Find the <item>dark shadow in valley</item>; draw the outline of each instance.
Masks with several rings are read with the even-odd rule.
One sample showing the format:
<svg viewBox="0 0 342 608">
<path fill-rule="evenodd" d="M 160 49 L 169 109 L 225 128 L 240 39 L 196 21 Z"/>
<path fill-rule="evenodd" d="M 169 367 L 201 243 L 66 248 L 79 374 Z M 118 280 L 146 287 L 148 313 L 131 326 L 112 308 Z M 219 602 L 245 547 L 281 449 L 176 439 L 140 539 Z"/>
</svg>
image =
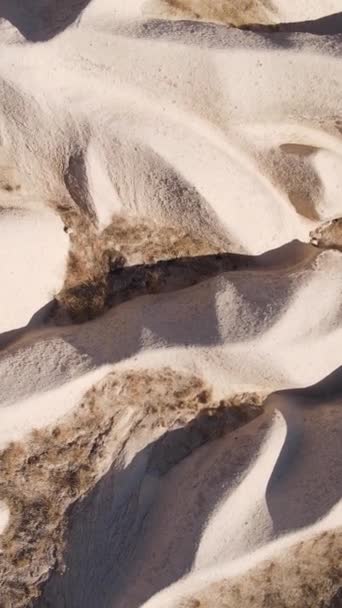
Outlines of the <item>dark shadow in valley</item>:
<svg viewBox="0 0 342 608">
<path fill-rule="evenodd" d="M 135 355 L 143 348 L 166 348 L 176 346 L 198 346 L 203 347 L 221 344 L 222 336 L 217 313 L 236 298 L 240 298 L 256 322 L 251 325 L 249 315 L 226 327 L 224 339 L 229 343 L 241 343 L 267 331 L 276 323 L 292 296 L 291 282 L 288 278 L 288 269 L 302 268 L 318 254 L 317 248 L 295 241 L 274 251 L 258 256 L 249 256 L 226 254 L 159 262 L 151 267 L 145 265 L 119 270 L 113 274 L 113 284 L 122 279 L 123 283 L 114 287 L 112 300 L 104 322 L 102 317 L 78 327 L 78 332 L 65 328 L 63 336 L 78 352 L 88 356 L 96 366 L 120 361 Z M 255 289 L 258 271 L 263 275 L 264 290 Z M 144 282 L 151 272 L 154 279 L 152 289 Z M 254 270 L 255 281 L 247 279 L 246 272 Z M 229 277 L 221 279 L 220 275 L 229 271 Z M 217 281 L 206 281 L 218 274 Z M 118 305 L 125 300 L 131 300 L 123 306 Z M 229 286 L 230 275 L 235 287 Z M 134 300 L 138 295 L 140 299 L 139 306 Z M 191 286 L 186 294 L 180 291 Z M 153 297 L 143 295 L 155 292 Z M 222 305 L 217 302 L 221 297 Z"/>
<path fill-rule="evenodd" d="M 2 351 L 4 350 L 9 346 L 14 343 L 18 340 L 36 329 L 44 327 L 45 323 L 49 318 L 54 310 L 55 310 L 56 304 L 55 300 L 52 300 L 45 305 L 35 313 L 33 315 L 27 324 L 28 325 L 4 332 L 0 333 L 0 356 Z"/>
<path fill-rule="evenodd" d="M 320 252 L 311 245 L 294 240 L 277 248 L 256 256 L 244 254 L 225 253 L 178 258 L 160 261 L 150 265 L 144 264 L 115 269 L 109 276 L 110 287 L 109 292 L 109 306 L 113 306 L 127 299 L 133 299 L 127 295 L 133 295 L 174 291 L 195 285 L 208 279 L 226 272 L 237 271 L 275 271 L 279 272 L 290 270 L 294 271 L 297 267 L 311 261 Z"/>
<path fill-rule="evenodd" d="M 23 36 L 29 41 L 34 42 L 46 41 L 52 38 L 64 30 L 79 19 L 83 10 L 85 9 L 91 0 L 0 0 L 0 19 L 5 19 L 18 29 Z"/>
<path fill-rule="evenodd" d="M 315 522 L 334 506 L 341 496 L 341 428 L 337 425 L 341 417 L 334 415 L 341 406 L 342 386 L 342 367 L 319 383 L 306 389 L 279 391 L 269 397 L 264 413 L 250 422 L 242 421 L 244 427 L 237 433 L 240 424 L 228 417 L 210 421 L 205 413 L 181 428 L 166 433 L 139 452 L 127 466 L 117 461 L 89 494 L 71 510 L 65 550 L 66 569 L 64 573 L 53 572 L 34 608 L 114 608 L 137 608 L 158 592 L 178 580 L 191 570 L 209 516 L 232 485 L 248 468 L 263 442 L 272 422 L 274 406 L 282 413 L 288 425 L 288 436 L 267 488 L 267 505 L 274 524 L 274 532 L 280 535 L 287 531 L 284 522 L 293 530 Z M 292 451 L 287 448 L 292 435 L 294 445 Z M 274 400 L 282 396 L 285 406 Z M 328 453 L 333 455 L 331 462 L 326 461 Z M 326 469 L 320 471 L 321 461 Z"/>
<path fill-rule="evenodd" d="M 149 294 L 161 294 L 175 292 L 196 285 L 227 272 L 258 271 L 268 273 L 280 273 L 290 271 L 294 272 L 299 268 L 311 263 L 320 252 L 316 247 L 295 240 L 280 247 L 255 256 L 244 254 L 224 253 L 196 256 L 182 257 L 159 261 L 152 264 L 141 264 L 130 266 L 115 267 L 105 277 L 101 277 L 97 286 L 96 281 L 85 284 L 81 283 L 67 290 L 63 290 L 63 297 L 58 300 L 58 311 L 56 311 L 56 324 L 69 324 L 71 319 L 76 323 L 92 320 L 93 316 L 88 316 L 87 309 L 83 307 L 83 302 L 96 295 L 97 289 L 102 289 L 104 278 L 106 283 L 106 299 L 101 312 L 119 305 L 129 300 Z M 68 306 L 69 300 L 73 303 L 75 299 L 79 302 L 77 315 L 69 317 Z M 241 284 L 242 292 L 245 287 Z"/>
<path fill-rule="evenodd" d="M 232 45 L 237 46 L 245 44 L 245 38 L 241 39 L 237 34 L 232 41 L 231 35 L 227 39 L 227 30 L 236 32 L 247 31 L 258 34 L 265 35 L 270 34 L 270 42 L 277 46 L 292 47 L 291 35 L 297 33 L 305 33 L 317 35 L 334 35 L 342 33 L 342 11 L 318 19 L 270 25 L 250 24 L 237 28 L 228 24 L 215 23 L 200 21 L 182 20 L 150 19 L 136 24 L 121 22 L 110 24 L 111 30 L 116 33 L 134 37 L 144 37 L 154 39 L 166 38 L 171 41 L 180 41 L 183 33 L 188 34 L 182 42 L 186 44 L 199 44 L 211 47 L 226 48 Z M 25 0 L 0 0 L 0 19 L 5 19 L 15 26 L 28 41 L 34 42 L 47 41 L 55 36 L 77 21 L 91 0 Z M 194 35 L 192 43 L 189 33 Z"/>
<path fill-rule="evenodd" d="M 250 24 L 239 27 L 217 23 L 199 21 L 151 19 L 138 24 L 117 24 L 117 28 L 123 35 L 140 38 L 163 39 L 188 45 L 199 45 L 203 47 L 223 49 L 245 47 L 248 42 L 248 36 L 251 36 L 251 44 L 256 34 L 265 38 L 269 47 L 284 48 L 290 48 L 294 46 L 308 45 L 312 44 L 310 37 L 300 40 L 293 35 L 298 33 L 329 36 L 342 34 L 342 11 L 322 18 L 298 22 L 281 23 L 272 25 Z"/>
<path fill-rule="evenodd" d="M 137 608 L 158 591 L 176 581 L 191 568 L 207 518 L 219 502 L 230 480 L 248 467 L 255 451 L 255 444 L 249 437 L 258 433 L 261 441 L 264 432 L 261 421 L 263 416 L 257 417 L 248 424 L 248 433 L 242 437 L 238 455 L 235 448 L 234 430 L 247 423 L 237 406 L 234 411 L 227 408 L 217 417 L 202 414 L 181 428 L 167 432 L 158 439 L 140 451 L 125 468 L 117 462 L 89 494 L 70 511 L 70 525 L 66 536 L 65 571 L 62 575 L 54 572 L 44 588 L 41 598 L 34 604 L 34 608 L 114 608 Z M 165 490 L 171 495 L 171 502 L 164 506 Z M 150 534 L 149 525 L 156 529 L 154 534 Z M 164 522 L 155 521 L 160 513 Z M 178 491 L 182 491 L 182 502 L 178 498 Z M 167 538 L 169 547 L 162 546 Z M 192 480 L 191 484 L 184 482 L 187 478 Z"/>
<path fill-rule="evenodd" d="M 342 367 L 340 367 L 317 384 L 306 388 L 281 391 L 273 394 L 270 400 L 281 398 L 276 406 L 283 416 L 287 426 L 285 442 L 268 484 L 266 498 L 275 533 L 279 535 L 313 524 L 322 518 L 341 500 L 342 492 Z"/>
<path fill-rule="evenodd" d="M 295 22 L 282 23 L 271 26 L 254 25 L 252 24 L 241 29 L 249 29 L 258 32 L 262 31 L 269 32 L 300 33 L 306 33 L 315 35 L 326 36 L 340 34 L 342 34 L 342 12 L 338 12 L 327 16 L 311 20 Z"/>
<path fill-rule="evenodd" d="M 114 363 L 138 353 L 141 346 L 142 329 L 150 330 L 152 343 L 158 342 L 162 345 L 211 345 L 219 343 L 221 339 L 217 323 L 216 300 L 217 292 L 223 289 L 208 282 L 204 287 L 200 284 L 224 273 L 231 273 L 240 296 L 255 309 L 259 309 L 258 322 L 250 331 L 264 331 L 276 322 L 292 292 L 286 288 L 286 277 L 289 270 L 293 272 L 309 264 L 320 251 L 314 247 L 296 240 L 272 251 L 257 256 L 226 253 L 161 261 L 151 265 L 139 265 L 115 269 L 108 277 L 108 299 L 105 325 L 101 317 L 79 325 L 75 332 L 67 312 L 62 309 L 57 301 L 53 300 L 34 315 L 26 327 L 8 331 L 0 335 L 0 348 L 15 347 L 16 341 L 38 330 L 40 340 L 44 340 L 44 332 L 49 339 L 54 332 L 73 345 L 78 351 L 91 357 L 96 365 Z M 272 291 L 272 311 L 268 305 L 268 291 L 255 290 L 251 281 L 246 280 L 245 272 L 266 273 L 269 286 Z M 244 328 L 242 323 L 233 327 L 229 340 L 233 342 L 243 340 Z M 191 286 L 191 297 L 182 295 L 178 292 Z M 134 300 L 138 297 L 143 298 L 139 307 Z M 96 285 L 91 285 L 92 289 L 96 291 Z M 153 298 L 144 297 L 153 294 Z M 162 316 L 160 306 L 164 309 Z M 125 313 L 122 307 L 125 302 Z M 81 287 L 80 298 L 83 293 Z"/>
</svg>

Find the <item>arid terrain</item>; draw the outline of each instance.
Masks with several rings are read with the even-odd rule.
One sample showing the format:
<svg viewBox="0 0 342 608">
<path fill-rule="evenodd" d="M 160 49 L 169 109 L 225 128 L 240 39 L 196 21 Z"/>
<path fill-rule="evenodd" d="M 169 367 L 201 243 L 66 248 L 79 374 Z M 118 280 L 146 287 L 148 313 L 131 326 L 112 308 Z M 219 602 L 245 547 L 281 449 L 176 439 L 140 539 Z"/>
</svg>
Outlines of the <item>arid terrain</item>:
<svg viewBox="0 0 342 608">
<path fill-rule="evenodd" d="M 4 0 L 0 0 L 0 505 L 0 608 L 342 608 L 342 0 Z"/>
</svg>

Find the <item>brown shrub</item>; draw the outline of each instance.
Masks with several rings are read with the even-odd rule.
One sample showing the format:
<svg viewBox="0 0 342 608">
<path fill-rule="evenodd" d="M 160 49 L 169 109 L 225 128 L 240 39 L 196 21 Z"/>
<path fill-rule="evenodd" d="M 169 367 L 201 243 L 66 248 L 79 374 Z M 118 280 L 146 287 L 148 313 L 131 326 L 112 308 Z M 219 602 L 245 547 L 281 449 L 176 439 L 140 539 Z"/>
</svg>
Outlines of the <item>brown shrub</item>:
<svg viewBox="0 0 342 608">
<path fill-rule="evenodd" d="M 316 246 L 323 249 L 334 249 L 342 251 L 342 218 L 338 218 L 336 219 L 325 223 L 317 229 L 310 233 L 311 243 Z"/>
<path fill-rule="evenodd" d="M 141 264 L 152 264 L 160 260 L 175 259 L 186 256 L 204 255 L 219 252 L 216 247 L 184 231 L 166 226 L 160 226 L 150 220 L 131 217 L 114 216 L 110 225 L 100 233 L 89 219 L 78 211 L 60 205 L 57 209 L 70 236 L 70 249 L 67 264 L 66 275 L 63 289 L 57 294 L 58 312 L 56 320 L 70 317 L 72 321 L 81 322 L 94 318 L 104 312 L 111 304 L 113 288 L 110 278 L 112 273 L 125 266 Z M 141 292 L 158 292 L 160 285 L 160 275 L 147 267 L 141 285 Z"/>
<path fill-rule="evenodd" d="M 53 568 L 63 568 L 64 535 L 70 506 L 88 493 L 113 463 L 121 460 L 125 444 L 137 429 L 148 429 L 147 437 L 159 437 L 171 429 L 184 427 L 186 449 L 174 450 L 169 461 L 159 464 L 161 474 L 200 445 L 229 431 L 261 413 L 261 406 L 255 406 L 256 397 L 245 395 L 240 400 L 244 413 L 241 417 L 236 414 L 237 404 L 231 409 L 229 400 L 220 404 L 213 403 L 210 390 L 199 378 L 179 374 L 167 368 L 154 372 L 144 371 L 136 372 L 112 373 L 87 392 L 76 410 L 54 427 L 33 431 L 25 443 L 11 443 L 0 455 L 0 498 L 10 509 L 10 522 L 0 538 L 0 608 L 24 608 L 39 594 L 39 590 Z M 130 421 L 117 432 L 121 417 L 127 414 L 127 407 L 130 412 Z M 155 458 L 156 452 L 152 450 L 150 458 Z"/>
<path fill-rule="evenodd" d="M 280 553 L 272 560 L 266 561 L 248 571 L 244 575 L 210 584 L 202 591 L 180 601 L 174 608 L 192 608 L 196 606 L 203 608 L 267 608 L 339 608 L 341 604 L 342 556 L 342 530 L 334 531 L 329 531 L 317 534 L 310 539 L 296 544 Z"/>
<path fill-rule="evenodd" d="M 272 22 L 275 16 L 275 10 L 270 0 L 228 0 L 186 0 L 155 0 L 150 3 L 150 13 L 155 16 L 167 18 L 172 17 L 180 19 L 202 20 L 230 24 L 237 26 L 249 24 L 268 24 Z"/>
</svg>

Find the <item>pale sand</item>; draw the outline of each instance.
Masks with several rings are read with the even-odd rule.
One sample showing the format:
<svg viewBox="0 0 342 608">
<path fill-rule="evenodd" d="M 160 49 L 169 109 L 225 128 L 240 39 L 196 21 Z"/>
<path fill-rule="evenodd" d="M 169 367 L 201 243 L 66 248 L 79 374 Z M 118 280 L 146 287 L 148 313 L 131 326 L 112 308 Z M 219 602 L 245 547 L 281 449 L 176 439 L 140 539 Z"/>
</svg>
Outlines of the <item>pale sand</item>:
<svg viewBox="0 0 342 608">
<path fill-rule="evenodd" d="M 39 318 L 39 310 L 44 308 L 54 297 L 63 284 L 65 269 L 65 259 L 68 248 L 68 239 L 62 228 L 60 220 L 52 212 L 41 211 L 37 212 L 17 211 L 6 209 L 0 215 L 0 263 L 3 286 L 1 292 L 0 315 L 0 330 L 2 334 L 27 325 L 30 321 L 34 324 L 32 317 L 36 316 L 36 322 Z M 2 335 L 0 342 L 5 339 Z"/>
<path fill-rule="evenodd" d="M 1 503 L 0 506 L 0 533 L 2 534 L 3 531 L 6 527 L 8 523 L 10 517 L 10 513 L 8 508 L 7 505 Z"/>
<path fill-rule="evenodd" d="M 319 608 L 339 590 L 342 574 L 333 543 L 341 543 L 341 435 L 342 253 L 288 244 L 297 239 L 308 244 L 311 233 L 342 215 L 342 37 L 339 1 L 254 2 L 247 11 L 236 12 L 236 3 L 189 0 L 182 2 L 100 0 L 71 2 L 36 10 L 34 19 L 28 9 L 10 0 L 0 7 L 0 163 L 0 450 L 15 442 L 27 442 L 31 429 L 52 429 L 76 413 L 86 391 L 114 370 L 119 376 L 132 369 L 132 384 L 141 371 L 171 370 L 196 377 L 211 389 L 215 403 L 249 391 L 268 398 L 260 417 L 181 456 L 178 428 L 189 427 L 176 413 L 161 424 L 156 413 L 137 422 L 140 395 L 131 396 L 120 422 L 113 459 L 101 461 L 87 496 L 73 509 L 66 537 L 66 573 L 45 572 L 42 598 L 34 608 L 136 608 L 140 606 L 192 608 L 244 608 L 277 605 L 287 608 Z M 82 325 L 57 326 L 51 315 L 54 297 L 62 287 L 66 270 L 69 238 L 58 215 L 61 205 L 94 223 L 100 230 L 109 225 L 114 214 L 184 230 L 216 249 L 256 256 L 267 251 L 269 255 L 181 290 L 135 298 Z M 245 31 L 217 23 L 281 24 L 280 30 Z M 336 534 L 330 544 L 331 564 L 323 568 L 321 533 Z M 11 511 L 0 501 L 0 538 L 11 525 Z M 8 593 L 0 552 L 0 586 Z M 262 568 L 275 567 L 273 588 Z M 25 567 L 17 555 L 18 581 L 24 578 Z M 5 596 L 5 608 L 24 606 L 22 598 L 15 604 Z M 166 448 L 159 437 L 169 430 L 169 443 Z M 290 570 L 298 557 L 298 574 Z M 38 585 L 31 571 L 29 585 Z"/>
</svg>

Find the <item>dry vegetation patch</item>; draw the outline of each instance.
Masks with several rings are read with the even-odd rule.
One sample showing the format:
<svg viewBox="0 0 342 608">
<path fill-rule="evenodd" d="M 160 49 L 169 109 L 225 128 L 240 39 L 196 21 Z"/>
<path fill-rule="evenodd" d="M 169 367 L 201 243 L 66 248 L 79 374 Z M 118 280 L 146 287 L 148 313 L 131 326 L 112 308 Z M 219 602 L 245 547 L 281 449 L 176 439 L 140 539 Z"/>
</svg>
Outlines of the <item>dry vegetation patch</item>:
<svg viewBox="0 0 342 608">
<path fill-rule="evenodd" d="M 342 555 L 342 529 L 335 531 L 328 531 L 317 535 L 308 540 L 296 544 L 271 560 L 265 562 L 240 577 L 224 580 L 210 585 L 203 591 L 180 602 L 177 608 L 337 608 L 341 607 Z"/>
<path fill-rule="evenodd" d="M 271 0 L 182 0 L 152 0 L 147 3 L 146 12 L 153 14 L 155 16 L 166 18 L 190 19 L 217 22 L 239 26 L 247 24 L 269 24 L 274 20 L 275 10 Z"/>
<path fill-rule="evenodd" d="M 261 413 L 261 399 L 255 395 L 241 395 L 232 400 L 213 403 L 211 391 L 199 378 L 176 373 L 168 368 L 156 371 L 112 373 L 86 393 L 76 410 L 54 427 L 35 431 L 23 443 L 12 443 L 0 455 L 0 498 L 10 509 L 10 521 L 0 538 L 0 608 L 21 608 L 29 606 L 31 601 L 38 596 L 42 584 L 47 580 L 52 569 L 63 567 L 64 536 L 67 524 L 69 507 L 88 493 L 111 466 L 119 466 L 124 459 L 125 446 L 136 431 L 146 429 L 147 442 L 151 442 L 151 461 L 158 462 L 160 475 L 200 445 L 244 424 Z M 184 427 L 181 441 L 158 454 L 158 444 L 168 435 L 172 438 L 172 430 Z"/>
<path fill-rule="evenodd" d="M 313 231 L 310 235 L 311 239 L 311 243 L 316 246 L 323 249 L 333 249 L 337 250 L 342 251 L 342 218 L 338 218 L 331 221 L 325 223 L 317 229 Z"/>
<path fill-rule="evenodd" d="M 59 206 L 58 211 L 70 236 L 70 247 L 65 280 L 63 288 L 56 298 L 59 308 L 59 316 L 62 321 L 64 312 L 74 321 L 81 322 L 94 318 L 105 311 L 109 307 L 113 290 L 111 277 L 118 269 L 139 264 L 152 264 L 160 260 L 175 259 L 217 253 L 218 249 L 202 239 L 196 238 L 185 231 L 167 226 L 159 226 L 152 221 L 130 217 L 114 216 L 111 223 L 100 233 L 91 221 L 83 214 L 68 207 Z M 154 283 L 154 276 L 147 272 L 142 285 L 142 291 L 158 291 L 158 285 Z"/>
</svg>

